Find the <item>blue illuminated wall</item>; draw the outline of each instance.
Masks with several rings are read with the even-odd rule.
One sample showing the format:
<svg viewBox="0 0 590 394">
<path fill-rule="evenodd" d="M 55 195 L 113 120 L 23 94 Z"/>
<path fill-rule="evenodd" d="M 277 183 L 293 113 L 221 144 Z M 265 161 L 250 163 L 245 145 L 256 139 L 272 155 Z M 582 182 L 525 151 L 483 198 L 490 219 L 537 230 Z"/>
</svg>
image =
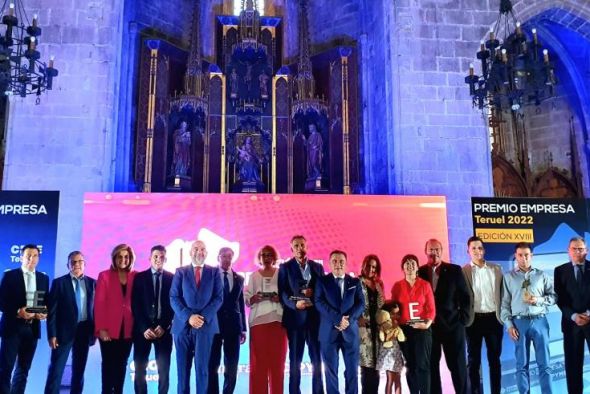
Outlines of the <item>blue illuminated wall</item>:
<svg viewBox="0 0 590 394">
<path fill-rule="evenodd" d="M 470 234 L 469 197 L 493 195 L 488 134 L 482 114 L 472 109 L 464 79 L 478 44 L 497 18 L 497 2 L 478 0 L 380 0 L 326 0 L 310 3 L 310 26 L 313 51 L 323 49 L 336 43 L 357 42 L 360 56 L 361 116 L 362 192 L 369 194 L 438 194 L 447 196 L 452 259 L 461 263 L 466 258 L 464 241 Z M 61 191 L 58 260 L 80 244 L 81 194 L 86 191 L 127 191 L 135 188 L 132 182 L 135 114 L 137 107 L 137 55 L 142 34 L 154 33 L 171 42 L 187 48 L 193 4 L 190 0 L 97 2 L 86 0 L 74 0 L 71 7 L 64 8 L 60 0 L 48 0 L 42 3 L 28 2 L 30 13 L 38 13 L 44 31 L 40 47 L 43 58 L 55 53 L 59 75 L 52 90 L 36 106 L 33 98 L 11 100 L 3 189 L 48 189 Z M 584 191 L 588 189 L 587 136 L 588 112 L 588 44 L 590 12 L 584 0 L 555 0 L 549 9 L 542 0 L 513 1 L 515 12 L 524 23 L 540 24 L 542 37 L 554 52 L 563 57 L 568 74 L 560 76 L 565 91 L 559 92 L 574 110 L 578 144 L 582 149 Z M 285 19 L 285 63 L 297 56 L 297 1 L 277 0 L 270 6 Z M 201 0 L 203 53 L 207 60 L 214 56 L 212 14 L 231 11 L 233 1 Z M 556 126 L 563 129 L 563 118 Z"/>
</svg>

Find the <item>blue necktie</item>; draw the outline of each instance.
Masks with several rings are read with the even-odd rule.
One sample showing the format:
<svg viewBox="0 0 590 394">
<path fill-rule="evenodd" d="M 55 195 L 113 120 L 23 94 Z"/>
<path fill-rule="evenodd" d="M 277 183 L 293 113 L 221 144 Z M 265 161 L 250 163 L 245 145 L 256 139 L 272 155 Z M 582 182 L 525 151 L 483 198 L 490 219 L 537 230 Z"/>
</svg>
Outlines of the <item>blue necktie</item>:
<svg viewBox="0 0 590 394">
<path fill-rule="evenodd" d="M 82 293 L 80 283 L 81 279 L 76 278 L 75 281 L 75 293 L 76 303 L 78 311 L 78 322 L 82 321 Z"/>
<path fill-rule="evenodd" d="M 224 295 L 229 295 L 230 291 L 228 276 L 228 272 L 226 271 L 223 272 L 224 276 Z"/>
<path fill-rule="evenodd" d="M 155 304 L 154 302 L 155 308 L 154 315 L 155 319 L 159 319 L 160 301 L 160 279 L 161 273 L 158 271 L 154 273 L 155 281 L 155 292 L 154 296 Z"/>
<path fill-rule="evenodd" d="M 577 266 L 576 264 L 576 281 L 578 285 L 579 286 L 581 287 L 582 286 L 583 276 L 583 266 L 582 264 L 578 264 Z"/>
<path fill-rule="evenodd" d="M 343 282 L 343 278 L 338 277 L 337 279 L 336 277 L 336 283 L 338 287 L 339 292 L 342 298 L 343 290 L 343 285 L 342 287 Z"/>
</svg>

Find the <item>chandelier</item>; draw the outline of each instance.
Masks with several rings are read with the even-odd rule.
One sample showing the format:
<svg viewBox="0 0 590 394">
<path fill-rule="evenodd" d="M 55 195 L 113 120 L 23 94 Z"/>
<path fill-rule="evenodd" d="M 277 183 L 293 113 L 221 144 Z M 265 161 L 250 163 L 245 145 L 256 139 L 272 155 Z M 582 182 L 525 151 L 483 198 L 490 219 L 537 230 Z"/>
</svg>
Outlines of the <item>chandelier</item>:
<svg viewBox="0 0 590 394">
<path fill-rule="evenodd" d="M 518 111 L 522 106 L 534 104 L 538 105 L 544 100 L 553 96 L 556 82 L 553 66 L 549 59 L 549 53 L 547 49 L 543 49 L 539 41 L 536 29 L 531 29 L 530 33 L 526 32 L 516 19 L 512 10 L 512 4 L 510 0 L 500 0 L 500 13 L 494 26 L 489 33 L 489 40 L 480 42 L 480 49 L 475 56 L 481 61 L 481 76 L 476 75 L 473 63 L 469 67 L 469 74 L 465 77 L 474 105 L 481 109 L 487 108 L 496 113 L 507 110 Z M 504 35 L 502 42 L 498 38 L 501 28 Z"/>
<path fill-rule="evenodd" d="M 30 22 L 21 0 L 15 0 L 7 5 L 7 0 L 5 0 L 0 11 L 2 18 L 1 24 L 5 26 L 5 32 L 0 37 L 0 94 L 26 96 L 30 94 L 39 95 L 46 90 L 52 90 L 52 79 L 58 75 L 58 70 L 54 68 L 54 57 L 50 58 L 48 65 L 40 60 L 41 54 L 37 49 L 39 42 L 38 38 L 41 34 L 38 18 L 35 14 Z"/>
</svg>

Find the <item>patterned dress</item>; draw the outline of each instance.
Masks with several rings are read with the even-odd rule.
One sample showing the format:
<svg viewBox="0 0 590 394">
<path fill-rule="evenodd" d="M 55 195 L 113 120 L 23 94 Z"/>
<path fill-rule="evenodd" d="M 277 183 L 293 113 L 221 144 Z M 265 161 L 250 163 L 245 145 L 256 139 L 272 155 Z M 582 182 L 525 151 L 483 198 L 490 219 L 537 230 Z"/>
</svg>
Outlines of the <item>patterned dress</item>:
<svg viewBox="0 0 590 394">
<path fill-rule="evenodd" d="M 362 275 L 360 278 L 362 290 L 365 300 L 365 309 L 362 316 L 368 323 L 368 327 L 359 327 L 360 345 L 360 367 L 376 368 L 376 362 L 379 342 L 377 325 L 375 319 L 376 312 L 382 307 L 384 300 L 382 288 L 378 283 L 374 290 L 365 285 Z"/>
<path fill-rule="evenodd" d="M 393 346 L 390 348 L 384 348 L 383 343 L 379 341 L 379 350 L 377 358 L 376 368 L 381 371 L 390 371 L 398 373 L 402 371 L 404 365 L 404 361 L 402 353 L 398 341 L 394 339 L 393 342 Z"/>
</svg>

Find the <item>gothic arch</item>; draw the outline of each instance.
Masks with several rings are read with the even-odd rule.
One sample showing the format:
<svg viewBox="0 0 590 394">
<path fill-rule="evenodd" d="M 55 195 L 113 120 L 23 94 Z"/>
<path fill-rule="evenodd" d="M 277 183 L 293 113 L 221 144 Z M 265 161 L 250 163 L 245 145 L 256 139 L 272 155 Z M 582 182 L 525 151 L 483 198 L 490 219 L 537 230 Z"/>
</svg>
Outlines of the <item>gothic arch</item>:
<svg viewBox="0 0 590 394">
<path fill-rule="evenodd" d="M 548 168 L 545 172 L 535 179 L 534 189 L 532 195 L 536 197 L 561 198 L 571 198 L 579 196 L 576 188 L 566 176 L 555 168 Z"/>
<path fill-rule="evenodd" d="M 524 180 L 518 173 L 512 164 L 500 156 L 496 155 L 492 155 L 492 171 L 494 190 L 494 195 L 500 197 L 524 197 L 528 196 L 527 188 Z"/>
</svg>

